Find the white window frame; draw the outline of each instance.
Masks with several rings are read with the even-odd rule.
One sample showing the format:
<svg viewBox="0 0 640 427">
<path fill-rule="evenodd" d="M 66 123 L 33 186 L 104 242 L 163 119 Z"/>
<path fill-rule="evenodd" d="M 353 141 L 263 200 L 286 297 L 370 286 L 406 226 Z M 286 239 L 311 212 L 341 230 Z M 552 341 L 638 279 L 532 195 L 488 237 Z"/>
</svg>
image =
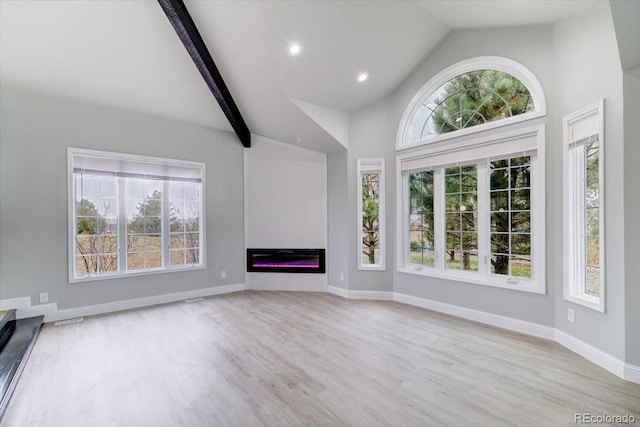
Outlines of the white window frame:
<svg viewBox="0 0 640 427">
<path fill-rule="evenodd" d="M 416 94 L 410 102 L 401 119 L 396 140 L 396 150 L 403 150 L 451 139 L 534 119 L 546 115 L 546 102 L 542 88 L 534 74 L 521 64 L 511 59 L 495 56 L 482 56 L 464 60 L 454 64 L 445 69 L 429 80 Z M 530 112 L 499 120 L 439 135 L 428 137 L 418 141 L 408 141 L 410 120 L 417 110 L 437 89 L 452 79 L 467 72 L 484 69 L 490 69 L 504 72 L 512 75 L 522 82 L 529 90 L 533 100 L 535 110 Z"/>
<path fill-rule="evenodd" d="M 591 309 L 604 313 L 605 309 L 606 282 L 605 265 L 606 247 L 605 212 L 605 169 L 604 98 L 564 117 L 563 122 L 564 199 L 564 282 L 564 299 Z M 577 222 L 581 214 L 583 207 L 575 203 L 576 197 L 576 192 L 584 192 L 583 182 L 584 178 L 582 171 L 574 171 L 571 153 L 572 145 L 578 141 L 598 135 L 599 175 L 599 269 L 600 277 L 598 297 L 585 293 L 585 276 L 576 272 L 584 267 L 583 262 L 585 247 L 582 237 L 577 235 L 578 226 L 584 232 L 583 227 Z"/>
<path fill-rule="evenodd" d="M 206 234 L 205 197 L 205 163 L 188 161 L 93 150 L 68 147 L 67 152 L 68 226 L 68 277 L 69 283 L 83 282 L 144 275 L 206 269 L 206 245 L 205 238 Z M 162 266 L 158 268 L 128 271 L 126 267 L 127 251 L 127 241 L 126 228 L 127 220 L 126 211 L 125 178 L 117 178 L 117 189 L 116 197 L 118 224 L 117 240 L 118 244 L 118 271 L 84 275 L 76 275 L 76 215 L 74 167 L 73 155 L 93 156 L 126 161 L 145 162 L 170 166 L 185 166 L 201 168 L 201 191 L 199 204 L 200 216 L 199 237 L 200 263 L 171 266 L 169 260 L 170 241 L 169 220 L 169 198 L 164 196 L 169 194 L 169 181 L 162 180 L 162 231 L 161 238 Z"/>
<path fill-rule="evenodd" d="M 545 146 L 544 141 L 545 125 L 538 125 L 531 127 L 510 131 L 505 131 L 488 136 L 449 141 L 445 144 L 430 144 L 397 156 L 397 247 L 397 272 L 426 276 L 541 294 L 546 294 L 545 245 Z M 478 164 L 478 271 L 461 271 L 444 269 L 444 197 L 434 194 L 435 226 L 435 254 L 436 258 L 434 267 L 410 265 L 409 249 L 410 245 L 408 201 L 409 200 L 408 175 L 411 171 L 434 170 L 434 182 L 436 186 L 443 186 L 442 170 L 446 167 L 469 164 Z M 532 278 L 518 278 L 490 273 L 490 235 L 489 172 L 486 164 L 491 160 L 525 155 L 531 156 L 531 212 Z"/>
<path fill-rule="evenodd" d="M 357 219 L 358 241 L 357 253 L 358 255 L 358 270 L 384 271 L 386 269 L 385 264 L 385 246 L 386 242 L 385 235 L 385 167 L 384 158 L 362 158 L 357 160 Z M 378 173 L 380 177 L 379 186 L 378 212 L 379 216 L 378 220 L 379 224 L 379 263 L 375 264 L 364 264 L 362 260 L 362 244 L 364 235 L 362 224 L 363 209 L 362 202 L 363 198 L 362 187 L 362 178 L 365 173 L 372 173 Z"/>
</svg>

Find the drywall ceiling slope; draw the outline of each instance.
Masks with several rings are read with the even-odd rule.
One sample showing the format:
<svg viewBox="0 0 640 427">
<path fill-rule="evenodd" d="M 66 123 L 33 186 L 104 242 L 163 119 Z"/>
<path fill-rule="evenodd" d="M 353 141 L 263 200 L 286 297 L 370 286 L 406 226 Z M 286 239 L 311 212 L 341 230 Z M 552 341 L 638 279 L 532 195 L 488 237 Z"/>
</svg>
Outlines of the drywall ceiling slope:
<svg viewBox="0 0 640 427">
<path fill-rule="evenodd" d="M 617 40 L 621 63 L 623 70 L 631 71 L 635 76 L 639 76 L 640 62 L 640 1 L 610 1 L 611 8 Z"/>
<path fill-rule="evenodd" d="M 253 133 L 273 139 L 321 152 L 329 153 L 345 149 L 341 143 L 296 106 L 284 93 L 272 51 L 269 47 L 268 34 L 265 28 L 261 10 L 255 2 L 210 2 L 188 1 L 186 5 L 224 78 L 226 83 L 246 121 Z"/>
<path fill-rule="evenodd" d="M 228 122 L 158 4 L 153 1 L 10 1 L 2 0 L 0 4 L 0 81 L 3 86 L 15 86 L 95 103 L 144 112 L 226 130 L 232 130 Z"/>
<path fill-rule="evenodd" d="M 311 118 L 331 135 L 346 148 L 348 148 L 349 118 L 348 113 L 342 111 L 329 108 L 306 102 L 292 98 L 289 99 Z"/>
<path fill-rule="evenodd" d="M 348 112 L 366 105 L 389 93 L 444 39 L 450 29 L 413 1 L 269 1 L 260 3 L 268 33 L 270 46 L 277 64 L 282 87 L 289 97 L 325 107 Z M 301 54 L 296 58 L 287 55 L 287 47 L 294 40 L 302 45 Z M 356 78 L 359 71 L 368 71 L 370 78 L 365 84 L 358 84 Z"/>
<path fill-rule="evenodd" d="M 603 0 L 524 0 L 516 1 L 494 0 L 423 0 L 419 2 L 423 8 L 449 26 L 456 29 L 527 26 L 552 24 L 562 20 L 573 14 Z"/>
</svg>

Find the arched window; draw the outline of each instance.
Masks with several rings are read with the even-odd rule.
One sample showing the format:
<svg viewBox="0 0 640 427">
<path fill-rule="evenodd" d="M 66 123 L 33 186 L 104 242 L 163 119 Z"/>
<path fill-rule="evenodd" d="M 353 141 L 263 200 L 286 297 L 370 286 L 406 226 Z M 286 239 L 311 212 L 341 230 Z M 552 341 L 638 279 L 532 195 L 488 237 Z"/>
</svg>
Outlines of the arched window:
<svg viewBox="0 0 640 427">
<path fill-rule="evenodd" d="M 544 99 L 540 86 L 534 76 L 523 66 L 509 59 L 497 57 L 481 57 L 461 62 L 446 69 L 425 84 L 411 102 L 402 119 L 397 145 L 398 149 L 419 145 L 460 135 L 467 134 L 541 116 L 545 113 Z"/>
<path fill-rule="evenodd" d="M 504 58 L 483 57 L 468 60 L 451 66 L 430 80 L 415 96 L 406 110 L 399 129 L 397 144 L 397 192 L 399 196 L 398 211 L 397 267 L 400 272 L 545 294 L 544 124 L 503 128 L 510 124 L 539 117 L 545 114 L 544 96 L 535 77 L 522 65 Z"/>
</svg>

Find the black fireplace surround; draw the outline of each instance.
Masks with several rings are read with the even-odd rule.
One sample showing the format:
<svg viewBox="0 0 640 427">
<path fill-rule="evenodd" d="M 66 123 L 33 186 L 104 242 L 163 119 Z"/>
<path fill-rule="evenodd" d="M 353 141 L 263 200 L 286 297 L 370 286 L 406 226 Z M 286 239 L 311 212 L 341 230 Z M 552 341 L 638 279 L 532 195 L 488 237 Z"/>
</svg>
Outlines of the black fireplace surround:
<svg viewBox="0 0 640 427">
<path fill-rule="evenodd" d="M 325 260 L 325 249 L 265 249 L 247 248 L 247 272 L 313 273 L 325 273 L 326 269 Z"/>
</svg>

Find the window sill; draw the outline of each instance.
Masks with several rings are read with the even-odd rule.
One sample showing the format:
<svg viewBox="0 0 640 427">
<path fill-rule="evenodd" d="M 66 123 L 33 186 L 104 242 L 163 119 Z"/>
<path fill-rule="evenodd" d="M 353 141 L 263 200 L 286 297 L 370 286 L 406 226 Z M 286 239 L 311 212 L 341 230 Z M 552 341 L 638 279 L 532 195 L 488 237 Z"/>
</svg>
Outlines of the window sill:
<svg viewBox="0 0 640 427">
<path fill-rule="evenodd" d="M 115 279 L 122 279 L 132 277 L 170 273 L 182 272 L 207 269 L 204 264 L 202 265 L 193 265 L 179 268 L 147 270 L 143 271 L 122 273 L 116 273 L 97 276 L 87 276 L 71 278 L 69 280 L 69 284 Z"/>
<path fill-rule="evenodd" d="M 361 265 L 357 267 L 359 271 L 386 271 L 386 269 L 384 265 Z"/>
<path fill-rule="evenodd" d="M 565 295 L 564 299 L 571 302 L 599 312 L 604 313 L 605 311 L 604 305 L 601 301 L 601 297 L 596 297 L 586 294 L 580 295 Z"/>
<path fill-rule="evenodd" d="M 494 275 L 489 275 L 483 276 L 476 273 L 452 272 L 442 272 L 429 267 L 410 266 L 398 268 L 398 272 L 407 274 L 437 278 L 465 283 L 482 285 L 518 291 L 540 294 L 546 294 L 545 284 L 525 279 L 519 279 L 517 284 L 508 283 L 506 278 L 499 277 Z"/>
</svg>

